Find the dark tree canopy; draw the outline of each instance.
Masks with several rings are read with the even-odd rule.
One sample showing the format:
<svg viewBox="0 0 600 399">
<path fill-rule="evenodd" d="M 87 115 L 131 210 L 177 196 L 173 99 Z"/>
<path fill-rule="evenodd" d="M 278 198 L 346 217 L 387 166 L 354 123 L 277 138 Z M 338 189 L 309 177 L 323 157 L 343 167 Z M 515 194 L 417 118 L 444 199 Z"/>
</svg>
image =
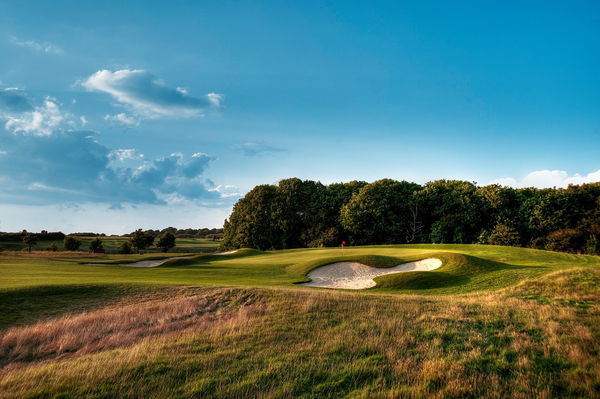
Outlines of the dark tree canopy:
<svg viewBox="0 0 600 399">
<path fill-rule="evenodd" d="M 91 241 L 90 244 L 89 248 L 91 252 L 96 253 L 103 253 L 105 252 L 102 241 L 101 240 L 99 237 L 97 237 Z"/>
<path fill-rule="evenodd" d="M 77 238 L 73 236 L 65 236 L 63 245 L 65 250 L 70 251 L 77 251 L 81 245 L 81 241 Z"/>
<path fill-rule="evenodd" d="M 132 247 L 139 251 L 147 248 L 153 244 L 154 240 L 154 236 L 152 232 L 146 231 L 146 232 L 141 229 L 138 229 L 131 234 L 130 240 Z"/>
<path fill-rule="evenodd" d="M 28 251 L 28 252 L 32 252 L 32 247 L 37 244 L 38 240 L 35 234 L 31 233 L 26 233 L 23 237 L 22 239 L 23 243 L 27 245 Z"/>
<path fill-rule="evenodd" d="M 168 250 L 176 246 L 176 239 L 175 235 L 171 232 L 167 231 L 160 236 L 157 241 L 156 246 L 160 248 L 165 252 L 168 252 Z"/>
<path fill-rule="evenodd" d="M 600 253 L 600 183 L 587 184 L 560 189 L 513 188 L 497 185 L 479 186 L 471 182 L 455 180 L 439 180 L 427 183 L 423 186 L 414 183 L 384 179 L 369 184 L 356 181 L 326 185 L 314 181 L 293 178 L 282 180 L 278 184 L 257 186 L 236 203 L 229 219 L 225 221 L 223 247 L 227 249 L 246 247 L 261 249 L 275 249 L 324 246 L 338 246 L 344 240 L 350 245 L 420 243 L 473 243 L 522 246 L 554 250 L 595 254 Z"/>
</svg>

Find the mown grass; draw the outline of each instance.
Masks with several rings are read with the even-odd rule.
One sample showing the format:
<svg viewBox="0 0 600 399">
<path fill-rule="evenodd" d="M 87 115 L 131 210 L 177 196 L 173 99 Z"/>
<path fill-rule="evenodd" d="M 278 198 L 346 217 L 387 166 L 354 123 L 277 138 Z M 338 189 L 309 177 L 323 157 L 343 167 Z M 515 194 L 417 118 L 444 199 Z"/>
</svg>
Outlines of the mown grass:
<svg viewBox="0 0 600 399">
<path fill-rule="evenodd" d="M 392 266 L 397 263 L 435 256 L 445 262 L 441 268 L 426 274 L 409 273 L 379 277 L 380 285 L 373 290 L 400 293 L 453 294 L 503 288 L 517 283 L 527 278 L 537 277 L 553 271 L 578 266 L 600 266 L 600 257 L 575 255 L 519 248 L 469 245 L 416 245 L 412 246 L 397 246 L 307 249 L 262 252 L 251 250 L 245 250 L 225 256 L 211 255 L 198 255 L 191 259 L 174 260 L 162 267 L 146 269 L 138 269 L 113 266 L 91 266 L 80 263 L 89 263 L 90 259 L 62 258 L 29 258 L 17 256 L 0 255 L 0 288 L 72 284 L 132 284 L 205 285 L 238 286 L 273 286 L 290 287 L 295 283 L 307 280 L 306 273 L 314 267 L 341 260 L 356 260 L 380 267 Z M 144 255 L 107 255 L 94 258 L 93 262 L 118 263 L 169 256 L 169 254 L 148 254 Z"/>
<path fill-rule="evenodd" d="M 129 397 L 160 398 L 214 397 L 311 398 L 331 397 L 494 398 L 600 397 L 600 258 L 515 248 L 468 245 L 415 245 L 262 252 L 247 249 L 231 255 L 202 255 L 170 261 L 166 266 L 150 269 L 83 265 L 90 259 L 0 256 L 0 397 L 15 398 L 89 397 L 100 398 Z M 382 268 L 426 257 L 439 257 L 444 265 L 435 271 L 403 273 L 379 277 L 375 288 L 362 291 L 325 290 L 299 286 L 293 283 L 306 280 L 306 272 L 321 265 L 341 260 L 358 261 Z M 117 262 L 145 259 L 154 255 L 137 256 L 107 255 L 92 261 Z"/>
<path fill-rule="evenodd" d="M 221 241 L 197 238 L 180 238 L 176 240 L 176 247 L 170 252 L 181 253 L 214 252 L 219 246 Z M 129 237 L 119 236 L 106 236 L 101 238 L 104 249 L 109 253 L 117 253 L 120 245 L 129 239 Z M 0 249 L 11 251 L 19 251 L 27 247 L 25 244 L 19 241 L 0 241 Z M 63 241 L 44 241 L 40 241 L 33 246 L 33 250 L 48 250 L 54 244 L 59 250 L 63 250 Z M 82 243 L 80 249 L 88 252 L 91 241 L 96 237 L 78 237 Z M 146 252 L 160 252 L 160 248 L 151 247 Z"/>
</svg>

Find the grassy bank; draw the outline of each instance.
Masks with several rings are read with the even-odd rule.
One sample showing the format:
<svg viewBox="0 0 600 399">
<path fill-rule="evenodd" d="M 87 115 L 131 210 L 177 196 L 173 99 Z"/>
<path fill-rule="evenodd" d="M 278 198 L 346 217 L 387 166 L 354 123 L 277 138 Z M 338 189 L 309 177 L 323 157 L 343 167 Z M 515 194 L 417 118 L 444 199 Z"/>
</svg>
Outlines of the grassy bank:
<svg viewBox="0 0 600 399">
<path fill-rule="evenodd" d="M 14 398 L 87 397 L 102 398 L 125 397 L 263 397 L 267 398 L 382 397 L 446 398 L 451 397 L 496 398 L 600 397 L 600 258 L 514 248 L 478 246 L 390 246 L 336 249 L 293 250 L 269 252 L 248 251 L 222 256 L 201 256 L 168 266 L 149 269 L 81 265 L 85 259 L 44 259 L 0 256 L 0 397 Z M 445 265 L 434 271 L 390 275 L 379 278 L 377 288 L 361 291 L 324 290 L 298 286 L 292 283 L 306 279 L 306 273 L 314 267 L 340 260 L 357 260 L 380 267 L 432 256 L 441 258 Z M 123 257 L 104 256 L 99 260 L 116 261 Z"/>
</svg>

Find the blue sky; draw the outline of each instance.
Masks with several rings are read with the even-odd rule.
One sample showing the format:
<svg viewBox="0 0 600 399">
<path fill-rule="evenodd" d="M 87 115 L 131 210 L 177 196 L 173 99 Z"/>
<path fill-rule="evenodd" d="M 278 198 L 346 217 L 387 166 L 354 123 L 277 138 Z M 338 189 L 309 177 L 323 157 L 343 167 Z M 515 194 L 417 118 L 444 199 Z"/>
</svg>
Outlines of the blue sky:
<svg viewBox="0 0 600 399">
<path fill-rule="evenodd" d="M 386 177 L 420 182 L 442 178 L 460 178 L 484 184 L 495 182 L 515 186 L 557 186 L 600 179 L 600 4 L 592 1 L 415 2 L 281 2 L 230 1 L 208 2 L 148 2 L 8 1 L 0 3 L 0 185 L 0 230 L 40 230 L 126 232 L 136 228 L 221 226 L 236 199 L 255 185 L 294 176 L 330 183 L 358 179 L 370 181 Z"/>
</svg>

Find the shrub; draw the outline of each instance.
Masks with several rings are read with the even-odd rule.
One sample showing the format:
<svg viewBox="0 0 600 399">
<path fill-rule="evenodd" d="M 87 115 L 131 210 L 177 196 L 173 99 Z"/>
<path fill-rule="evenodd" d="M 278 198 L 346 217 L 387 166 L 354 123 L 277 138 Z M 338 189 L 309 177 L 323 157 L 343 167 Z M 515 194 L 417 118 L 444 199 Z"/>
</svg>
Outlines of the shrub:
<svg viewBox="0 0 600 399">
<path fill-rule="evenodd" d="M 519 246 L 520 241 L 519 235 L 517 231 L 508 225 L 499 223 L 496 226 L 489 236 L 488 239 L 488 243 L 492 245 Z"/>
<path fill-rule="evenodd" d="M 590 235 L 587 240 L 585 246 L 585 253 L 591 255 L 595 255 L 600 253 L 600 243 L 595 235 Z"/>
<path fill-rule="evenodd" d="M 554 251 L 574 252 L 579 252 L 583 249 L 584 241 L 583 234 L 579 231 L 575 229 L 560 229 L 562 230 L 557 230 L 549 234 L 547 238 L 546 249 Z"/>
<path fill-rule="evenodd" d="M 132 252 L 132 247 L 130 242 L 128 241 L 124 241 L 118 248 L 118 252 L 121 254 L 131 254 Z"/>
<path fill-rule="evenodd" d="M 54 252 L 58 251 L 58 247 L 57 247 L 56 243 L 53 242 L 48 248 L 48 250 Z"/>
</svg>

